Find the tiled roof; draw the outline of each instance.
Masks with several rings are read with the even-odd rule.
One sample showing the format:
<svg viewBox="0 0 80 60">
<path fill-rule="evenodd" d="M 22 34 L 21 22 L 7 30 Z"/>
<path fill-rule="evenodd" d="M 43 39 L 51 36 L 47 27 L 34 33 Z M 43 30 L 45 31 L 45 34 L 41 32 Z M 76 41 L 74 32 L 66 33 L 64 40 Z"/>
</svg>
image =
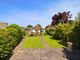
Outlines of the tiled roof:
<svg viewBox="0 0 80 60">
<path fill-rule="evenodd" d="M 8 26 L 8 23 L 0 22 L 0 28 L 4 28 Z"/>
</svg>

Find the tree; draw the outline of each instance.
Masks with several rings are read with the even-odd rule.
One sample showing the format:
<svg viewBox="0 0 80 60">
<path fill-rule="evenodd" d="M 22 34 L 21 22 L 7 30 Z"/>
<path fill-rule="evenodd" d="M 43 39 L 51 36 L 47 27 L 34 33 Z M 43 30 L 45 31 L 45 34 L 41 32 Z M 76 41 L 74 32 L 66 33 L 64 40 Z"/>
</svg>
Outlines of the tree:
<svg viewBox="0 0 80 60">
<path fill-rule="evenodd" d="M 47 25 L 45 28 L 47 34 L 53 36 L 55 31 L 55 27 L 50 25 Z"/>
<path fill-rule="evenodd" d="M 33 26 L 32 25 L 28 25 L 27 28 L 33 28 Z"/>
<path fill-rule="evenodd" d="M 75 20 L 73 31 L 71 34 L 70 40 L 71 39 L 73 43 L 73 47 L 79 48 L 80 50 L 80 14 L 79 12 Z"/>
<path fill-rule="evenodd" d="M 76 18 L 76 20 L 80 20 L 80 12 L 79 12 Z"/>
<path fill-rule="evenodd" d="M 56 25 L 60 23 L 67 23 L 69 19 L 70 17 L 71 19 L 71 15 L 69 10 L 68 12 L 61 12 L 63 13 L 59 12 L 59 13 L 54 15 L 53 17 L 52 15 L 52 21 L 51 25 Z"/>
<path fill-rule="evenodd" d="M 43 27 L 39 24 L 36 25 L 41 27 Z"/>
<path fill-rule="evenodd" d="M 69 37 L 69 35 L 72 31 L 73 27 L 68 24 L 58 24 L 56 27 L 55 31 L 54 38 L 59 39 L 63 39 L 61 40 L 68 41 L 69 39 L 68 35 Z"/>
</svg>

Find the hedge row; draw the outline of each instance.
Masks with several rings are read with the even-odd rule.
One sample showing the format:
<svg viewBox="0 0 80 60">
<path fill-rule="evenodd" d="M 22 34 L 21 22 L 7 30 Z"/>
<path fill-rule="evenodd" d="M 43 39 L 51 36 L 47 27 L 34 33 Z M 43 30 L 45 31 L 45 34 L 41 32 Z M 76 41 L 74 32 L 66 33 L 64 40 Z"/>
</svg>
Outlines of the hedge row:
<svg viewBox="0 0 80 60">
<path fill-rule="evenodd" d="M 80 49 L 80 20 L 76 20 L 78 21 L 75 21 L 75 27 L 73 29 L 71 34 L 70 35 L 70 40 L 74 43 L 73 46 L 74 47 Z"/>
<path fill-rule="evenodd" d="M 68 24 L 59 24 L 55 26 L 51 26 L 54 28 L 47 28 L 46 30 L 47 34 L 52 35 L 50 36 L 54 36 L 52 37 L 58 40 L 60 40 L 66 44 L 63 44 L 67 46 L 67 42 L 72 42 L 73 43 L 73 47 L 76 48 L 80 49 L 80 20 L 75 20 L 72 24 L 66 23 Z"/>
<path fill-rule="evenodd" d="M 12 52 L 12 51 L 17 44 L 21 41 L 24 34 L 24 29 L 21 27 L 17 25 L 13 24 L 4 29 L 0 29 L 0 60 L 3 59 L 4 59 L 9 56 Z"/>
</svg>

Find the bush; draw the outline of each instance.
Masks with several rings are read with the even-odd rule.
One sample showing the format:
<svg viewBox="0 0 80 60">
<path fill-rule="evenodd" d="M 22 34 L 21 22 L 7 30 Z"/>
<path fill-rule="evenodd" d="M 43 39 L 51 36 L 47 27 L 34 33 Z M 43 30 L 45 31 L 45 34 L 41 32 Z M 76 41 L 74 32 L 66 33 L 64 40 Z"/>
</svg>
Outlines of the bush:
<svg viewBox="0 0 80 60">
<path fill-rule="evenodd" d="M 70 36 L 70 39 L 73 43 L 73 47 L 79 48 L 80 50 L 80 21 L 76 21 L 75 24 L 75 28 L 74 26 L 73 31 Z"/>
<path fill-rule="evenodd" d="M 54 38 L 62 40 L 66 42 L 69 41 L 69 35 L 72 31 L 72 29 L 73 27 L 68 24 L 59 24 L 57 25 L 56 26 L 55 33 L 54 34 Z"/>
<path fill-rule="evenodd" d="M 53 36 L 55 32 L 55 27 L 51 26 L 53 27 L 50 27 L 46 28 L 46 33 L 49 35 Z"/>
<path fill-rule="evenodd" d="M 12 53 L 12 51 L 17 44 L 21 41 L 24 34 L 24 29 L 21 27 L 17 25 L 14 24 L 9 26 L 5 29 L 0 29 L 0 59 L 4 59 Z"/>
</svg>

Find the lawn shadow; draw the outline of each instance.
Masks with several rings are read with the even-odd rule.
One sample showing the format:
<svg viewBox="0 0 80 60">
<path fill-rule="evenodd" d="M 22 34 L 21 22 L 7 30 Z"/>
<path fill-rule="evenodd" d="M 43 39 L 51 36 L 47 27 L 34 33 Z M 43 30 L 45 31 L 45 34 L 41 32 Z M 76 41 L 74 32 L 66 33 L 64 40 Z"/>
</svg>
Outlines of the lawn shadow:
<svg viewBox="0 0 80 60">
<path fill-rule="evenodd" d="M 62 40 L 56 39 L 54 40 L 57 40 L 60 45 L 67 46 L 67 43 Z M 51 36 L 50 39 L 54 39 L 55 38 Z"/>
<path fill-rule="evenodd" d="M 62 40 L 61 41 L 60 39 L 58 43 L 66 47 L 63 47 L 62 53 L 63 51 L 63 57 L 68 59 L 69 60 L 80 60 L 80 50 L 76 49 L 77 48 L 73 48 L 71 49 L 67 48 L 67 43 Z M 55 37 L 50 37 L 50 39 L 54 39 L 54 38 Z M 56 40 L 57 40 L 59 39 L 55 39 Z"/>
<path fill-rule="evenodd" d="M 78 50 L 74 48 L 71 50 L 67 48 L 63 48 L 62 52 L 64 53 L 63 57 L 68 59 L 69 60 L 80 60 L 80 51 L 78 51 Z"/>
<path fill-rule="evenodd" d="M 66 47 L 67 47 L 67 43 L 61 40 L 62 41 L 57 42 L 60 44 Z"/>
<path fill-rule="evenodd" d="M 57 39 L 52 36 L 50 36 L 50 39 L 60 40 L 58 39 Z"/>
</svg>

